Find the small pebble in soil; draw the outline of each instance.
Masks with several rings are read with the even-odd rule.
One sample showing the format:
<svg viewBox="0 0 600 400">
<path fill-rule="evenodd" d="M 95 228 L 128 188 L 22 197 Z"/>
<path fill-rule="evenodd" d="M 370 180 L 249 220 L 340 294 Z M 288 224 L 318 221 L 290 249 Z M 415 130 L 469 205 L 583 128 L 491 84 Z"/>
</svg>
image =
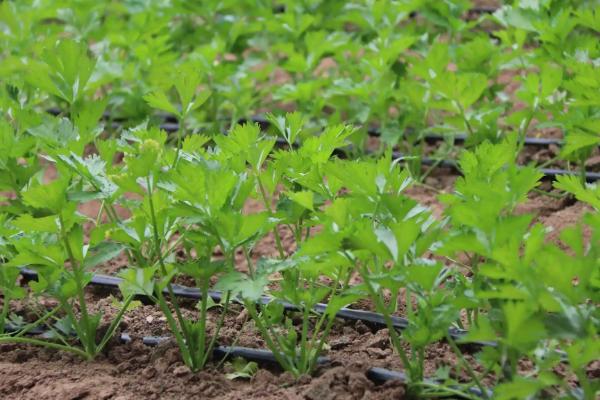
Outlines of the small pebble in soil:
<svg viewBox="0 0 600 400">
<path fill-rule="evenodd" d="M 355 328 L 356 331 L 362 334 L 369 332 L 371 332 L 370 331 L 369 327 L 364 324 L 365 323 L 360 320 L 358 320 L 355 324 L 354 328 Z"/>
<path fill-rule="evenodd" d="M 149 360 L 150 362 L 150 357 L 148 354 L 144 354 L 134 358 L 133 360 L 136 365 L 143 365 L 148 364 Z"/>
<path fill-rule="evenodd" d="M 173 375 L 177 376 L 178 377 L 182 377 L 187 375 L 190 373 L 190 369 L 186 366 L 185 365 L 181 365 L 176 367 L 173 369 Z"/>
<path fill-rule="evenodd" d="M 346 336 L 341 337 L 336 339 L 333 339 L 330 343 L 330 348 L 333 350 L 338 350 L 348 346 L 349 345 L 353 343 L 353 341 L 349 338 Z"/>
<path fill-rule="evenodd" d="M 100 390 L 101 391 L 97 394 L 97 398 L 101 400 L 104 400 L 113 399 L 115 394 L 115 389 L 113 388 L 107 388 Z"/>
<path fill-rule="evenodd" d="M 374 334 L 366 343 L 365 347 L 370 348 L 376 348 L 383 349 L 389 342 L 389 333 L 388 329 L 381 329 Z"/>
<path fill-rule="evenodd" d="M 143 378 L 148 379 L 152 379 L 155 375 L 156 377 L 157 371 L 155 367 L 149 366 L 150 367 L 146 367 L 142 372 L 142 374 Z"/>
<path fill-rule="evenodd" d="M 342 334 L 346 336 L 354 336 L 356 335 L 356 331 L 354 327 L 350 326 L 344 326 L 342 329 Z"/>
<path fill-rule="evenodd" d="M 131 364 L 129 361 L 125 361 L 117 365 L 117 370 L 121 373 L 123 373 L 131 369 Z"/>
<path fill-rule="evenodd" d="M 389 349 L 372 348 L 368 348 L 367 351 L 368 355 L 375 358 L 380 359 L 386 358 L 387 356 L 391 355 L 391 350 Z"/>
</svg>

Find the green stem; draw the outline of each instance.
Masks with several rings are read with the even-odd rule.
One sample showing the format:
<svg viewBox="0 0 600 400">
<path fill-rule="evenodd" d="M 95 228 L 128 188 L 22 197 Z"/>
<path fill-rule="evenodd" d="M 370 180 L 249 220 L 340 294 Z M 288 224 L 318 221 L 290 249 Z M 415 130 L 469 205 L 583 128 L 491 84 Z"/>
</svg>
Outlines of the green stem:
<svg viewBox="0 0 600 400">
<path fill-rule="evenodd" d="M 90 335 L 91 331 L 91 327 L 89 315 L 86 302 L 83 281 L 83 271 L 80 265 L 76 261 L 64 228 L 64 221 L 61 213 L 59 215 L 59 219 L 61 235 L 70 261 L 76 286 L 79 303 L 81 310 L 81 322 L 83 325 L 83 330 L 79 332 L 81 336 L 80 337 L 85 349 L 88 354 L 93 355 L 95 354 L 95 338 Z M 75 319 L 72 322 L 77 323 Z"/>
<path fill-rule="evenodd" d="M 335 318 L 327 318 L 327 324 L 324 331 L 322 335 L 319 336 L 318 332 L 322 323 L 321 321 L 328 315 L 324 313 L 323 316 L 319 322 L 319 327 L 315 331 L 314 335 L 313 342 L 317 337 L 319 341 L 317 351 L 315 351 L 307 370 L 308 373 L 312 372 L 316 364 L 329 335 L 335 321 Z M 313 348 L 314 344 L 311 344 L 311 348 Z"/>
<path fill-rule="evenodd" d="M 103 350 L 106 345 L 113 336 L 115 332 L 127 309 L 134 297 L 133 295 L 129 295 L 125 300 L 122 306 L 117 315 L 112 321 L 109 327 L 101 341 L 96 350 L 98 354 Z"/>
<path fill-rule="evenodd" d="M 244 299 L 244 305 L 247 310 L 254 321 L 256 326 L 264 340 L 267 346 L 271 351 L 273 355 L 276 360 L 284 370 L 288 371 L 294 374 L 296 369 L 282 356 L 282 352 L 278 345 L 276 345 L 270 335 L 268 329 L 264 325 L 260 317 L 256 311 L 255 305 Z"/>
<path fill-rule="evenodd" d="M 425 172 L 421 175 L 419 177 L 419 183 L 420 183 L 424 182 L 427 177 L 438 167 L 443 160 L 441 159 L 436 159 L 433 164 L 429 166 Z"/>
<path fill-rule="evenodd" d="M 6 319 L 8 315 L 9 311 L 10 304 L 10 298 L 6 295 L 8 294 L 4 293 L 3 303 L 2 310 L 0 314 L 0 334 L 3 334 L 5 331 Z"/>
<path fill-rule="evenodd" d="M 584 187 L 586 187 L 587 183 L 585 165 L 585 158 L 582 158 L 579 163 L 579 174 L 581 185 Z"/>
<path fill-rule="evenodd" d="M 314 348 L 319 337 L 319 333 L 324 322 L 327 318 L 327 313 L 323 312 L 320 317 L 316 324 L 313 332 L 313 336 L 310 343 L 310 348 Z"/>
<path fill-rule="evenodd" d="M 417 365 L 418 367 L 418 375 L 422 380 L 424 376 L 424 370 L 425 352 L 423 347 L 419 347 L 418 351 L 413 351 L 418 355 L 417 359 L 418 361 Z"/>
<path fill-rule="evenodd" d="M 310 227 L 311 226 L 307 226 L 306 229 L 304 240 L 305 241 L 307 241 L 310 237 L 310 232 L 311 234 Z"/>
<path fill-rule="evenodd" d="M 414 315 L 412 305 L 412 299 L 411 290 L 407 287 L 405 290 L 405 305 L 407 313 L 407 317 L 409 321 L 412 319 Z"/>
<path fill-rule="evenodd" d="M 76 347 L 64 345 L 32 338 L 16 337 L 7 336 L 5 337 L 0 337 L 0 343 L 15 343 L 28 344 L 40 346 L 49 348 L 57 350 L 65 351 L 73 353 L 83 358 L 88 361 L 91 361 L 93 357 L 85 351 L 82 350 Z"/>
<path fill-rule="evenodd" d="M 556 156 L 538 165 L 537 164 L 537 168 L 544 168 L 551 164 L 552 164 L 560 159 L 560 157 L 558 156 Z"/>
<path fill-rule="evenodd" d="M 564 194 L 557 194 L 543 190 L 535 188 L 533 188 L 532 191 L 541 195 L 556 199 L 563 199 L 567 196 Z"/>
<path fill-rule="evenodd" d="M 515 158 L 516 157 L 520 154 L 524 147 L 527 134 L 529 127 L 534 116 L 537 111 L 538 106 L 536 104 L 533 109 L 531 113 L 530 113 L 525 121 L 525 122 L 519 130 L 518 142 L 518 146 L 516 154 Z"/>
<path fill-rule="evenodd" d="M 101 218 L 102 214 L 104 211 L 105 204 L 105 200 L 103 200 L 100 205 L 100 207 L 96 218 L 95 225 L 98 226 L 101 224 Z"/>
<path fill-rule="evenodd" d="M 208 305 L 208 301 L 209 297 L 208 292 L 208 288 L 209 284 L 208 279 L 202 279 L 201 286 L 200 284 L 201 289 L 200 318 L 199 322 L 200 324 L 199 349 L 198 353 L 193 355 L 194 358 L 198 358 L 202 363 L 205 358 L 206 342 L 205 344 L 206 336 L 206 324 Z M 202 368 L 203 364 L 198 367 Z"/>
<path fill-rule="evenodd" d="M 73 328 L 75 329 L 77 336 L 80 340 L 87 334 L 81 330 L 81 325 L 77 321 L 77 319 L 75 315 L 74 308 L 67 300 L 63 298 L 59 298 L 60 304 L 62 309 L 64 309 L 73 324 Z M 64 340 L 62 334 L 58 334 L 59 338 L 66 344 L 68 343 Z M 58 333 L 53 327 L 49 327 L 53 332 Z"/>
<path fill-rule="evenodd" d="M 158 233 L 158 228 L 155 210 L 153 200 L 153 190 L 150 176 L 147 176 L 146 179 L 151 217 L 155 247 L 155 252 L 159 261 L 161 273 L 165 279 L 168 275 L 166 269 L 161 248 L 161 245 Z M 189 345 L 191 339 L 189 335 L 183 314 L 182 314 L 176 297 L 175 296 L 170 280 L 166 285 L 168 293 L 174 308 L 181 330 Z"/>
<path fill-rule="evenodd" d="M 475 383 L 480 390 L 484 399 L 488 399 L 489 397 L 486 390 L 480 380 L 471 366 L 466 360 L 454 340 L 450 335 L 446 335 L 447 342 L 448 342 L 459 360 L 461 362 L 467 373 Z"/>
<path fill-rule="evenodd" d="M 465 111 L 459 101 L 454 101 L 454 102 L 459 110 L 461 116 L 469 133 L 471 136 L 475 135 L 474 131 L 466 115 Z"/>
<path fill-rule="evenodd" d="M 241 335 L 237 335 L 234 339 L 230 347 L 217 364 L 214 369 L 215 370 L 220 370 L 220 369 L 226 360 L 228 359 L 233 347 L 235 347 L 239 341 Z"/>
<path fill-rule="evenodd" d="M 96 222 L 96 226 L 100 225 L 100 220 L 103 208 L 105 210 L 108 218 L 110 222 L 115 223 L 119 223 L 120 219 L 113 205 L 103 200 L 98 214 Z M 102 189 L 94 180 L 88 179 L 83 175 L 81 175 L 82 178 L 87 179 L 89 183 L 98 191 L 101 191 Z M 134 257 L 130 249 L 127 248 L 125 252 L 128 259 L 129 264 L 132 265 Z"/>
<path fill-rule="evenodd" d="M 176 154 L 171 168 L 175 168 L 178 162 L 180 156 L 182 135 L 185 128 L 185 122 L 186 114 L 185 114 L 181 116 L 179 123 L 179 128 L 177 131 L 177 145 Z"/>
<path fill-rule="evenodd" d="M 248 267 L 249 276 L 252 278 L 254 277 L 254 270 L 252 261 L 247 248 L 244 245 L 243 248 L 243 253 L 245 257 Z"/>
<path fill-rule="evenodd" d="M 48 312 L 41 317 L 37 320 L 25 326 L 17 333 L 12 337 L 19 337 L 24 335 L 30 331 L 32 329 L 42 324 L 46 321 L 51 318 L 59 311 L 61 307 L 55 307 L 54 309 L 49 312 Z"/>
<path fill-rule="evenodd" d="M 261 195 L 265 206 L 269 213 L 272 218 L 274 214 L 271 208 L 270 202 L 260 178 L 259 171 L 256 172 L 256 177 Z M 275 238 L 277 248 L 279 252 L 281 260 L 285 258 L 285 252 L 282 245 L 276 225 L 273 229 L 273 233 Z"/>
<path fill-rule="evenodd" d="M 177 231 L 180 235 L 163 253 L 163 258 L 168 255 L 171 254 L 184 239 L 185 235 L 187 232 L 187 230 L 180 231 L 182 230 L 178 229 Z M 168 237 L 171 239 L 172 235 Z M 189 256 L 189 251 L 188 254 Z"/>
<path fill-rule="evenodd" d="M 229 309 L 230 298 L 231 292 L 227 290 L 225 301 L 224 308 L 222 313 L 216 326 L 215 332 L 207 348 L 206 353 L 202 362 L 202 367 L 207 363 L 208 358 L 211 354 L 224 322 L 225 317 Z"/>
<path fill-rule="evenodd" d="M 574 372 L 579 381 L 580 386 L 583 390 L 585 400 L 592 400 L 596 399 L 597 392 L 592 384 L 588 378 L 585 370 L 580 368 Z"/>
<path fill-rule="evenodd" d="M 416 376 L 413 365 L 403 348 L 402 348 L 400 339 L 392 320 L 387 310 L 380 297 L 373 288 L 370 282 L 369 277 L 361 267 L 358 271 L 362 278 L 368 291 L 369 291 L 371 297 L 375 303 L 377 311 L 382 314 L 390 335 L 393 344 L 401 359 L 403 364 L 409 373 L 410 382 L 419 381 L 423 378 L 421 376 Z"/>
<path fill-rule="evenodd" d="M 457 389 L 431 382 L 421 382 L 414 385 L 435 390 L 435 393 L 420 393 L 418 398 L 439 398 L 452 396 L 456 396 L 460 398 L 472 400 L 478 400 L 479 397 L 471 395 Z"/>
<path fill-rule="evenodd" d="M 300 370 L 304 371 L 307 366 L 308 362 L 307 346 L 308 340 L 308 328 L 310 313 L 310 309 L 304 304 L 302 312 L 303 316 L 302 323 L 301 335 L 300 348 Z M 312 293 L 312 284 L 307 291 Z"/>
<path fill-rule="evenodd" d="M 174 335 L 181 353 L 184 363 L 193 370 L 195 369 L 194 363 L 190 354 L 188 346 L 182 334 L 183 329 L 179 327 L 177 321 L 173 317 L 172 312 L 164 298 L 162 291 L 156 284 L 155 292 L 157 293 L 157 299 L 160 307 L 167 320 L 169 326 Z"/>
<path fill-rule="evenodd" d="M 301 228 L 302 221 L 302 217 L 299 222 L 295 224 L 295 229 L 292 229 L 297 246 L 300 247 L 300 245 L 302 241 L 302 226 Z"/>
</svg>

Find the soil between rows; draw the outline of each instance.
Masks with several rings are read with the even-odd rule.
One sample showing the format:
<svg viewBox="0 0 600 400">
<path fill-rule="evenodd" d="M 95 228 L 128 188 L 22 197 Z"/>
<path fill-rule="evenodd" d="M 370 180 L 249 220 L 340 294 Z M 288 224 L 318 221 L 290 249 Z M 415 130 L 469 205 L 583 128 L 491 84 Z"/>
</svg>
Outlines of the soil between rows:
<svg viewBox="0 0 600 400">
<path fill-rule="evenodd" d="M 332 331 L 327 354 L 333 364 L 321 368 L 313 378 L 305 377 L 295 382 L 290 375 L 282 373 L 275 368 L 261 368 L 251 381 L 238 380 L 232 381 L 225 377 L 228 367 L 215 360 L 206 371 L 194 375 L 184 366 L 174 343 L 167 342 L 155 348 L 144 346 L 140 340 L 142 336 L 169 336 L 169 329 L 158 307 L 151 305 L 142 305 L 127 314 L 120 330 L 128 332 L 134 340 L 131 344 L 113 343 L 106 353 L 94 362 L 85 362 L 69 354 L 26 346 L 0 345 L 0 395 L 4 398 L 35 399 L 174 399 L 178 398 L 269 399 L 294 399 L 323 400 L 346 399 L 397 399 L 403 397 L 404 387 L 398 381 L 376 386 L 366 376 L 367 369 L 374 366 L 402 370 L 402 364 L 389 345 L 388 335 L 385 329 L 376 330 L 360 322 L 337 321 Z M 565 227 L 576 223 L 589 208 L 582 203 L 535 194 L 517 211 L 536 215 L 534 220 L 554 229 L 549 240 L 557 240 L 557 233 Z M 242 308 L 234 306 L 228 315 L 218 344 L 258 348 L 266 347 Z M 439 191 L 450 191 L 456 178 L 447 171 L 439 170 L 426 180 L 427 186 L 415 186 L 408 189 L 407 194 L 432 209 L 437 218 L 441 216 L 444 207 L 435 199 Z M 460 380 L 467 378 L 452 369 L 458 362 L 447 343 L 439 342 L 429 347 L 426 353 L 425 374 L 432 377 L 440 367 L 450 367 L 449 374 Z M 111 306 L 113 294 L 102 289 L 90 289 L 87 294 L 93 308 L 103 310 L 108 318 L 116 310 Z M 269 236 L 260 242 L 253 252 L 253 259 L 275 255 L 273 236 Z M 125 257 L 120 257 L 98 267 L 96 272 L 114 275 L 127 264 Z M 283 242 L 287 252 L 294 252 L 292 236 L 284 234 Z M 89 202 L 80 212 L 92 215 L 97 211 L 97 206 Z M 361 301 L 352 308 L 374 310 L 370 301 Z M 600 375 L 600 363 L 594 363 L 588 370 L 591 375 Z M 258 202 L 247 205 L 247 212 L 254 212 L 262 208 Z M 190 301 L 185 307 L 185 312 L 193 315 L 195 305 Z M 15 304 L 15 310 L 27 310 L 27 304 Z M 246 266 L 240 254 L 238 267 L 243 270 Z M 524 359 L 522 366 L 524 372 L 532 367 Z M 467 361 L 476 365 L 473 355 L 466 354 Z M 573 384 L 577 384 L 573 377 L 566 377 Z"/>
</svg>

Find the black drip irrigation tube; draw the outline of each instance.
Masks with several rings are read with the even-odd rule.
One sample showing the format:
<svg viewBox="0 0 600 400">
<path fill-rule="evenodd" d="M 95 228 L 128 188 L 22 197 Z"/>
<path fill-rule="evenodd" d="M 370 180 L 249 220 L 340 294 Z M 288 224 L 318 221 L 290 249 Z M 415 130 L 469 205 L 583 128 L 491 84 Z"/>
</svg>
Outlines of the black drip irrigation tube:
<svg viewBox="0 0 600 400">
<path fill-rule="evenodd" d="M 551 168 L 537 168 L 543 174 L 543 178 L 547 180 L 556 180 L 557 177 L 563 175 L 575 176 L 579 177 L 582 174 L 578 171 L 573 171 Z M 438 160 L 430 158 L 421 158 L 421 162 L 423 165 L 443 167 L 448 168 L 460 173 L 460 170 L 457 162 L 450 160 Z M 588 183 L 593 183 L 600 180 L 600 172 L 585 172 L 585 178 Z M 393 159 L 408 159 L 411 157 L 395 151 L 392 156 Z"/>
<path fill-rule="evenodd" d="M 473 7 L 465 10 L 465 13 L 470 14 L 475 14 L 479 15 L 486 14 L 492 14 L 498 10 L 500 8 L 496 7 L 476 6 L 478 7 Z M 411 18 L 415 18 L 420 14 L 419 11 L 414 11 L 409 14 L 410 19 Z"/>
<path fill-rule="evenodd" d="M 465 10 L 466 13 L 475 14 L 492 14 L 499 9 L 498 7 L 486 6 L 476 6 Z M 272 8 L 274 14 L 285 13 L 286 9 L 286 5 L 278 5 Z M 414 11 L 409 14 L 409 18 L 415 18 L 419 13 L 418 11 Z"/>
<path fill-rule="evenodd" d="M 464 144 L 468 139 L 467 135 L 461 134 L 451 135 L 431 134 L 423 136 L 423 140 L 429 144 L 433 144 L 448 140 L 452 140 L 456 144 Z M 551 145 L 562 146 L 564 142 L 560 139 L 548 138 L 526 137 L 523 142 L 525 146 L 532 147 L 547 147 Z M 380 136 L 380 132 L 377 130 L 368 130 L 370 136 L 376 137 Z"/>
<path fill-rule="evenodd" d="M 387 327 L 384 316 L 378 313 L 369 311 L 352 309 L 344 307 L 336 313 L 336 317 L 348 321 L 359 321 L 378 328 L 383 328 Z M 122 281 L 122 278 L 98 274 L 94 274 L 89 283 L 91 286 L 103 287 L 111 289 L 118 289 L 119 285 Z M 173 294 L 179 298 L 193 300 L 201 300 L 203 296 L 201 289 L 174 284 L 172 286 Z M 402 330 L 408 329 L 409 321 L 404 318 L 396 316 L 390 316 L 395 329 Z M 469 332 L 452 326 L 448 331 L 448 335 L 454 340 L 459 341 Z M 20 271 L 21 276 L 27 281 L 39 279 L 36 271 L 23 267 Z M 490 341 L 473 341 L 465 345 L 480 347 L 489 346 L 496 347 L 497 343 Z M 207 293 L 212 300 L 218 303 L 224 298 L 222 292 L 210 290 Z M 286 312 L 293 312 L 300 311 L 298 307 L 287 302 L 279 301 L 283 306 Z M 319 303 L 312 310 L 319 314 L 323 314 L 327 308 L 327 304 L 323 303 Z M 267 296 L 262 296 L 259 301 L 261 305 L 265 305 L 273 301 L 274 298 Z M 162 291 L 166 295 L 170 294 L 166 288 Z"/>
<path fill-rule="evenodd" d="M 363 310 L 357 310 L 344 307 L 336 313 L 336 317 L 346 321 L 360 321 L 368 325 L 378 328 L 387 328 L 384 316 L 379 313 Z M 448 328 L 448 336 L 453 340 L 457 341 L 459 346 L 464 347 L 478 348 L 487 347 L 497 347 L 497 342 L 493 341 L 472 341 L 465 343 L 459 343 L 468 333 L 469 331 L 454 327 Z M 121 278 L 99 274 L 94 274 L 90 280 L 89 285 L 98 287 L 102 287 L 113 290 L 117 290 L 119 285 L 123 281 Z M 202 291 L 199 289 L 175 284 L 172 285 L 173 295 L 179 298 L 198 301 L 202 299 Z M 262 296 L 259 301 L 263 306 L 274 300 L 280 302 L 286 312 L 296 312 L 300 310 L 297 306 L 268 296 Z M 406 318 L 395 316 L 390 316 L 393 327 L 400 331 L 409 328 L 409 322 Z M 38 279 L 38 272 L 27 268 L 20 268 L 20 275 L 27 281 Z M 209 290 L 207 295 L 215 302 L 221 302 L 224 297 L 221 291 Z M 327 304 L 323 303 L 319 303 L 312 310 L 320 315 L 325 312 L 327 308 Z M 564 361 L 568 360 L 565 352 L 556 350 L 556 352 Z M 166 295 L 170 295 L 166 287 L 162 292 Z M 139 296 L 138 299 L 150 301 L 143 296 Z"/>
</svg>

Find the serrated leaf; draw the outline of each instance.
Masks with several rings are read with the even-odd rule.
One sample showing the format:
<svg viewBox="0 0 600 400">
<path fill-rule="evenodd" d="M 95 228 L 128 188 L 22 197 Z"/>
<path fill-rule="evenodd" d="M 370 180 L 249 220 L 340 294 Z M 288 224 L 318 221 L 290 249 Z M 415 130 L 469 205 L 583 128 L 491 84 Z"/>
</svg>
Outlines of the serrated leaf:
<svg viewBox="0 0 600 400">
<path fill-rule="evenodd" d="M 597 185 L 591 185 L 588 187 L 584 187 L 578 177 L 571 175 L 558 175 L 554 186 L 556 188 L 571 193 L 579 200 L 587 203 L 600 210 L 600 187 Z"/>
<path fill-rule="evenodd" d="M 92 268 L 98 265 L 109 261 L 123 252 L 125 246 L 119 243 L 111 242 L 102 242 L 89 250 L 84 260 L 84 268 Z"/>
<path fill-rule="evenodd" d="M 209 99 L 212 94 L 212 91 L 208 90 L 204 90 L 199 93 L 197 93 L 192 103 L 188 106 L 189 110 L 188 112 L 194 110 L 198 109 L 200 107 Z"/>
<path fill-rule="evenodd" d="M 398 261 L 398 245 L 395 234 L 389 229 L 385 227 L 379 227 L 373 230 L 379 242 L 383 243 L 388 250 L 394 261 Z"/>
<path fill-rule="evenodd" d="M 588 149 L 600 145 L 600 134 L 595 134 L 587 133 L 580 131 L 575 131 L 568 134 L 565 139 L 565 144 L 561 150 L 561 157 L 567 157 L 576 152 L 582 149 Z"/>
<path fill-rule="evenodd" d="M 261 274 L 252 278 L 244 274 L 237 272 L 232 272 L 220 278 L 215 288 L 218 290 L 227 291 L 231 291 L 234 296 L 239 296 L 243 299 L 255 302 L 259 300 L 264 293 L 265 287 L 269 284 L 269 280 L 267 276 Z"/>
<path fill-rule="evenodd" d="M 24 203 L 34 208 L 41 209 L 48 209 L 57 214 L 61 212 L 66 202 L 66 190 L 68 183 L 66 179 L 58 179 L 48 184 L 42 185 L 38 185 L 30 187 L 21 193 L 23 198 Z"/>
<path fill-rule="evenodd" d="M 171 103 L 167 96 L 165 92 L 161 91 L 157 91 L 146 94 L 143 99 L 153 108 L 165 111 L 175 115 L 180 116 L 180 114 L 176 107 Z"/>
<path fill-rule="evenodd" d="M 305 208 L 309 210 L 314 211 L 314 204 L 313 206 L 314 198 L 314 193 L 311 191 L 301 191 L 297 192 L 286 192 L 286 194 L 291 200 Z"/>
<path fill-rule="evenodd" d="M 123 309 L 124 302 L 119 300 L 111 295 L 111 306 L 116 309 L 119 310 Z M 127 307 L 126 312 L 132 311 L 142 306 L 142 302 L 138 300 L 132 300 Z"/>
<path fill-rule="evenodd" d="M 57 233 L 60 227 L 58 221 L 57 216 L 53 215 L 45 217 L 35 218 L 28 214 L 22 214 L 16 219 L 11 222 L 16 227 L 28 233 L 31 232 L 40 232 Z"/>
<path fill-rule="evenodd" d="M 147 267 L 141 268 L 135 267 L 133 268 L 129 268 L 119 273 L 119 277 L 123 279 L 119 286 L 124 298 L 126 298 L 132 295 L 141 295 L 152 296 L 154 289 L 154 278 L 157 268 L 158 267 Z"/>
</svg>

